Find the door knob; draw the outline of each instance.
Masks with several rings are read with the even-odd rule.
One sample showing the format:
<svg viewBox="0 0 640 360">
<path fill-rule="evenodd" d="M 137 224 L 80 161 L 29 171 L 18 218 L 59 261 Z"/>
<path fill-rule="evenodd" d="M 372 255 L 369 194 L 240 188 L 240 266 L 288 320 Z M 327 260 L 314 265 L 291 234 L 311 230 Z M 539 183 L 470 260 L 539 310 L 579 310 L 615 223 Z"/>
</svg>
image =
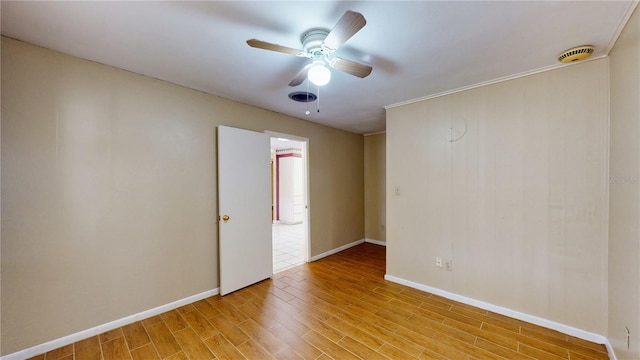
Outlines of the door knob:
<svg viewBox="0 0 640 360">
<path fill-rule="evenodd" d="M 231 218 L 229 216 L 225 214 L 224 216 L 223 214 L 222 220 L 226 222 L 227 221 Z"/>
</svg>

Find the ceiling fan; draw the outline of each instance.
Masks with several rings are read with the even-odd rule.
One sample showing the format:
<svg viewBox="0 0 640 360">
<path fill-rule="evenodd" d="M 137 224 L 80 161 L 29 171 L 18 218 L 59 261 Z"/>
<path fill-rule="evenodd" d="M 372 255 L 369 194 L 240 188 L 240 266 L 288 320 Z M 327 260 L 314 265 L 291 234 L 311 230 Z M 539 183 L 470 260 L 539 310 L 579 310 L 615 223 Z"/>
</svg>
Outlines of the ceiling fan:
<svg viewBox="0 0 640 360">
<path fill-rule="evenodd" d="M 274 51 L 311 59 L 311 63 L 305 66 L 290 82 L 289 86 L 298 86 L 308 77 L 311 82 L 318 86 L 326 85 L 329 81 L 331 73 L 327 66 L 340 71 L 362 78 L 368 76 L 372 70 L 370 66 L 331 55 L 343 44 L 367 24 L 363 14 L 349 10 L 347 10 L 330 32 L 324 29 L 312 29 L 304 33 L 301 39 L 303 50 L 296 49 L 255 39 L 247 40 L 247 44 L 251 47 Z"/>
</svg>

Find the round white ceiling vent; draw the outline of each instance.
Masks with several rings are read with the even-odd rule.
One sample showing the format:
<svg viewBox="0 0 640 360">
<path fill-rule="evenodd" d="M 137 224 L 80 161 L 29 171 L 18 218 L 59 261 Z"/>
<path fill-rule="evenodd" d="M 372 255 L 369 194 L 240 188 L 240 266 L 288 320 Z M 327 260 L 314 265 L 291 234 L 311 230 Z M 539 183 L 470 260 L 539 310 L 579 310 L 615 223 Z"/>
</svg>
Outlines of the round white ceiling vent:
<svg viewBox="0 0 640 360">
<path fill-rule="evenodd" d="M 293 92 L 289 94 L 288 95 L 289 98 L 294 101 L 301 102 L 312 102 L 316 100 L 317 99 L 317 95 L 313 94 L 313 93 L 301 91 L 296 91 L 298 92 Z"/>
</svg>

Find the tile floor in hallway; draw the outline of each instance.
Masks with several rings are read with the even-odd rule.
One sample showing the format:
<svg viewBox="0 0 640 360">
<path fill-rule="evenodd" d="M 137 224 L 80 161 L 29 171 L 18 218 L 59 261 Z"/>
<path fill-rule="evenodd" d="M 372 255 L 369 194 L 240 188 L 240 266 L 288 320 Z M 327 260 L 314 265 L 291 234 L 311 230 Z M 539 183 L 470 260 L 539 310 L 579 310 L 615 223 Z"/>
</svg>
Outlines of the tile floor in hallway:
<svg viewBox="0 0 640 360">
<path fill-rule="evenodd" d="M 272 228 L 273 232 L 273 259 L 274 273 L 276 273 L 304 263 L 305 259 L 304 253 L 305 249 L 304 243 L 305 239 L 304 229 L 304 223 L 291 225 L 279 223 L 274 223 Z"/>
</svg>

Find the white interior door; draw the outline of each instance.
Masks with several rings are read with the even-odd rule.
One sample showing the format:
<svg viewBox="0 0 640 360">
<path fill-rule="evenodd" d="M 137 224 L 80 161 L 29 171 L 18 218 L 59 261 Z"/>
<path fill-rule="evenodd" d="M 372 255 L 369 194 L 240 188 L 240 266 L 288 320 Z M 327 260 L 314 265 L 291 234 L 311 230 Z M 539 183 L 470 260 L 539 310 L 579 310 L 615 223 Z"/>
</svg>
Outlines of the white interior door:
<svg viewBox="0 0 640 360">
<path fill-rule="evenodd" d="M 218 126 L 218 186 L 219 234 L 220 292 L 222 296 L 270 277 L 273 273 L 272 252 L 270 154 L 270 138 L 267 134 L 223 126 Z"/>
</svg>

